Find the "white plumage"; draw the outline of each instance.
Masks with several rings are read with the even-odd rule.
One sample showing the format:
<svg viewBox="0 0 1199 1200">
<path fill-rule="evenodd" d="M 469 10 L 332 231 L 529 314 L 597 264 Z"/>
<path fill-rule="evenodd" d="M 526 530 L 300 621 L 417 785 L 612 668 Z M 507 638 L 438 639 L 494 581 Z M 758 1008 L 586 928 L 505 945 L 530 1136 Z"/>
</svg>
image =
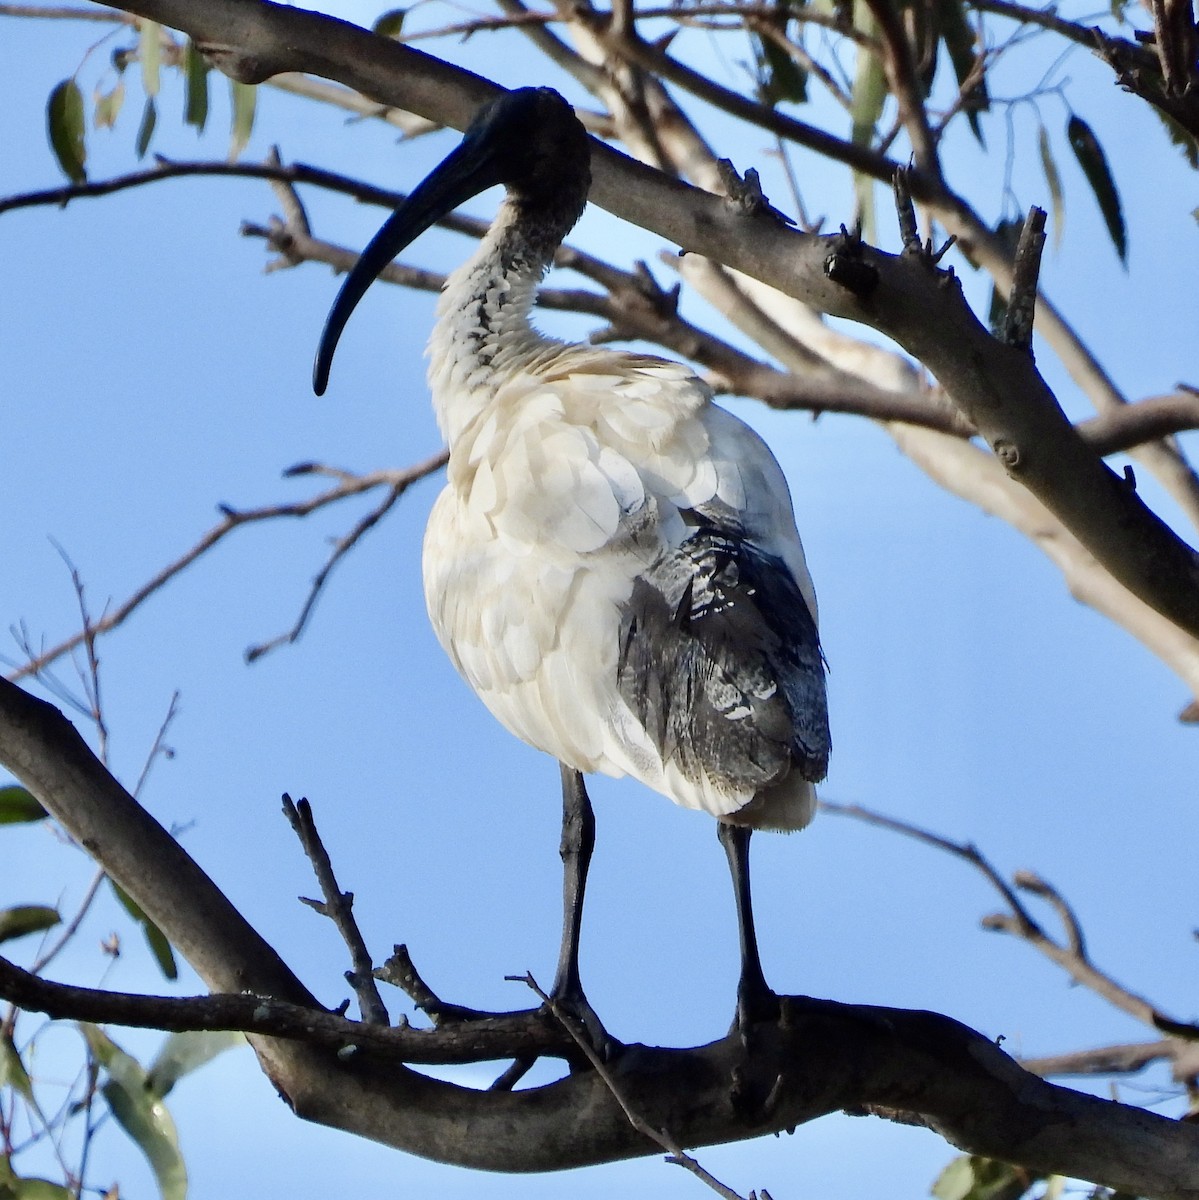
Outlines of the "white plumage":
<svg viewBox="0 0 1199 1200">
<path fill-rule="evenodd" d="M 589 140 L 565 100 L 547 89 L 520 89 L 487 106 L 446 161 L 415 190 L 369 245 L 334 303 L 318 353 L 314 384 L 323 392 L 337 338 L 357 301 L 386 262 L 445 212 L 494 183 L 506 184 L 508 196 L 473 258 L 448 278 L 429 348 L 429 381 L 439 423 L 450 452 L 446 486 L 433 507 L 424 544 L 424 588 L 431 621 L 454 665 L 506 729 L 563 763 L 566 920 L 555 993 L 602 1034 L 578 983 L 577 940 L 594 823 L 580 773 L 629 774 L 678 803 L 716 816 L 733 874 L 741 931 L 742 965 L 738 1012 L 743 1020 L 770 1014 L 773 999 L 758 964 L 748 886 L 748 831 L 753 828 L 800 829 L 810 820 L 829 750 L 823 662 L 816 627 L 816 602 L 782 471 L 752 429 L 713 403 L 709 388 L 686 367 L 659 358 L 552 341 L 533 330 L 529 318 L 537 284 L 584 205 L 589 182 Z"/>
<path fill-rule="evenodd" d="M 708 775 L 689 779 L 661 755 L 619 692 L 616 669 L 622 613 L 636 578 L 692 532 L 679 513 L 717 504 L 737 515 L 746 537 L 785 564 L 814 617 L 817 606 L 783 473 L 756 432 L 715 404 L 704 382 L 679 364 L 648 356 L 551 341 L 529 326 L 533 288 L 504 289 L 505 304 L 476 303 L 481 281 L 493 278 L 517 210 L 508 202 L 474 257 L 448 279 L 429 346 L 429 380 L 439 424 L 450 448 L 447 484 L 434 506 L 424 541 L 424 594 L 434 629 L 457 669 L 502 724 L 518 737 L 580 772 L 634 777 L 680 804 L 722 817 L 734 816 L 754 800 L 754 792 L 718 786 Z M 799 829 L 812 816 L 813 784 L 796 771 L 749 816 L 756 827 Z"/>
</svg>

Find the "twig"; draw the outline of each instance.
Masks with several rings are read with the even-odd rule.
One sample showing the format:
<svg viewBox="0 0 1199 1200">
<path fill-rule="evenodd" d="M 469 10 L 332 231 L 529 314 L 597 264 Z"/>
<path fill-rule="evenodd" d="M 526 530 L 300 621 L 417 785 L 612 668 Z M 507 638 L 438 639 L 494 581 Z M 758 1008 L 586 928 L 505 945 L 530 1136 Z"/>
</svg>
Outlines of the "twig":
<svg viewBox="0 0 1199 1200">
<path fill-rule="evenodd" d="M 285 644 L 293 644 L 301 635 L 334 568 L 345 556 L 391 509 L 407 489 L 408 482 L 391 486 L 383 501 L 359 520 L 348 533 L 336 539 L 332 553 L 314 578 L 300 613 L 290 629 L 268 641 L 248 648 L 245 653 L 246 662 L 252 663 L 279 646 Z"/>
<path fill-rule="evenodd" d="M 96 869 L 88 886 L 72 917 L 60 932 L 58 938 L 39 955 L 32 965 L 31 972 L 36 975 L 41 973 L 58 955 L 74 937 L 91 907 L 102 884 L 107 877 L 103 869 Z"/>
<path fill-rule="evenodd" d="M 1022 227 L 1013 262 L 1012 280 L 1004 326 L 1004 340 L 1013 347 L 1031 353 L 1033 330 L 1041 257 L 1046 238 L 1045 231 L 1046 211 L 1035 206 L 1030 209 Z"/>
<path fill-rule="evenodd" d="M 1058 893 L 1032 872 L 1020 872 L 1016 877 L 1016 887 L 1049 898 L 1060 915 L 1064 915 L 1069 944 L 1064 945 L 1051 938 L 1031 916 L 1010 886 L 973 844 L 956 842 L 911 824 L 881 814 L 857 804 L 842 804 L 821 799 L 821 810 L 850 817 L 897 832 L 962 858 L 980 870 L 1005 899 L 1012 912 L 987 915 L 981 923 L 985 929 L 1013 934 L 1026 941 L 1064 969 L 1076 980 L 1121 1010 L 1162 1033 L 1185 1040 L 1199 1040 L 1199 1025 L 1177 1021 L 1094 966 L 1085 955 L 1085 944 L 1075 914 Z"/>
<path fill-rule="evenodd" d="M 140 798 L 141 792 L 157 757 L 161 754 L 171 755 L 171 751 L 164 744 L 165 735 L 178 713 L 179 692 L 175 691 L 172 695 L 168 708 L 145 760 L 141 771 L 131 794 L 136 798 Z"/>
<path fill-rule="evenodd" d="M 1153 1042 L 1115 1045 L 1042 1057 L 1021 1059 L 1021 1064 L 1025 1069 L 1043 1077 L 1070 1075 L 1106 1075 L 1135 1073 L 1156 1060 L 1174 1060 L 1191 1046 L 1179 1039 L 1163 1039 Z"/>
<path fill-rule="evenodd" d="M 345 976 L 357 995 L 361 1013 L 366 1023 L 385 1027 L 390 1025 L 390 1019 L 374 981 L 371 958 L 360 930 L 353 915 L 353 893 L 340 891 L 330 859 L 317 830 L 310 805 L 305 797 L 294 803 L 287 793 L 282 796 L 284 812 L 311 863 L 324 898 L 324 903 L 302 898 L 303 902 L 333 921 L 350 952 L 352 968 Z"/>
<path fill-rule="evenodd" d="M 1043 899 L 1055 910 L 1065 930 L 1070 951 L 1081 960 L 1088 961 L 1085 940 L 1078 918 L 1072 907 L 1064 898 L 1059 891 L 1033 871 L 1027 870 L 1018 870 L 1013 875 L 1013 880 L 1017 887 Z"/>
<path fill-rule="evenodd" d="M 406 469 L 378 471 L 343 477 L 335 486 L 304 501 L 263 506 L 255 509 L 235 510 L 227 506 L 222 507 L 222 520 L 207 532 L 188 550 L 161 570 L 117 607 L 111 609 L 91 626 L 93 637 L 107 633 L 119 626 L 145 601 L 234 530 L 244 525 L 286 517 L 301 518 L 327 506 L 382 486 L 391 488 L 409 485 L 439 470 L 445 464 L 445 453 L 440 453 L 424 461 Z M 82 643 L 85 635 L 81 631 L 60 642 L 15 668 L 7 677 L 14 682 L 42 671 L 50 664 Z"/>
<path fill-rule="evenodd" d="M 1029 932 L 1040 932 L 1040 927 L 1019 899 L 1015 892 L 973 843 L 959 843 L 907 822 L 881 814 L 859 804 L 847 804 L 821 799 L 819 805 L 821 811 L 848 817 L 902 834 L 958 857 L 976 867 L 1000 893 L 1012 909 L 1014 924 Z"/>
<path fill-rule="evenodd" d="M 115 23 L 131 25 L 135 23 L 135 18 L 127 13 L 108 11 L 96 8 L 86 8 L 71 6 L 49 6 L 5 3 L 0 5 L 0 16 L 9 16 L 21 18 L 37 18 L 61 20 L 78 20 L 107 23 Z"/>
<path fill-rule="evenodd" d="M 490 1013 L 443 1001 L 434 993 L 417 970 L 406 945 L 398 944 L 393 947 L 393 953 L 382 966 L 374 969 L 373 977 L 399 988 L 407 994 L 415 1006 L 429 1016 L 435 1027 L 454 1022 L 486 1020 L 496 1018 L 500 1014 Z"/>
<path fill-rule="evenodd" d="M 682 1148 L 668 1131 L 656 1129 L 633 1108 L 602 1059 L 591 1044 L 584 1031 L 579 1030 L 569 1016 L 539 985 L 531 973 L 513 978 L 524 982 L 540 999 L 545 1007 L 569 1034 L 618 1104 L 634 1129 L 667 1151 L 667 1162 L 686 1168 L 725 1200 L 747 1200 L 713 1176 Z"/>
<path fill-rule="evenodd" d="M 563 1056 L 574 1046 L 548 1014 L 533 1009 L 435 1029 L 420 1030 L 401 1025 L 389 1028 L 355 1021 L 324 1009 L 253 994 L 219 994 L 181 998 L 130 994 L 49 982 L 0 957 L 0 996 L 24 1010 L 44 1012 L 55 1018 L 172 1031 L 203 1030 L 232 1030 L 305 1042 L 339 1051 L 351 1045 L 390 1061 L 450 1065 L 508 1058 L 517 1053 Z"/>
</svg>

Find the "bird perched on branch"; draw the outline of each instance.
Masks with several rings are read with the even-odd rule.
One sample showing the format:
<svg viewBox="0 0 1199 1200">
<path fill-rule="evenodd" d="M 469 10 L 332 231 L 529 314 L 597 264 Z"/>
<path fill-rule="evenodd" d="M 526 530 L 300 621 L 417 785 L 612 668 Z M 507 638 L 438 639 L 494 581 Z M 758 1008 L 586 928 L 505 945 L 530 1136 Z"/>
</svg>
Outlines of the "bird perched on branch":
<svg viewBox="0 0 1199 1200">
<path fill-rule="evenodd" d="M 582 773 L 633 776 L 681 805 L 713 815 L 730 864 L 738 912 L 742 961 L 737 1010 L 742 1024 L 772 1014 L 774 999 L 760 967 L 750 901 L 747 850 L 752 829 L 798 830 L 814 814 L 814 784 L 826 774 L 830 743 L 815 598 L 782 471 L 754 431 L 713 403 L 709 388 L 688 367 L 654 357 L 550 340 L 529 324 L 536 287 L 584 208 L 590 184 L 590 140 L 566 100 L 548 88 L 508 92 L 482 109 L 458 146 L 388 219 L 346 279 L 327 320 L 314 367 L 314 389 L 323 394 L 338 338 L 358 300 L 396 254 L 453 208 L 493 185 L 505 185 L 507 196 L 475 255 L 447 279 L 429 346 L 429 379 L 436 415 L 450 450 L 447 483 L 430 514 L 423 555 L 425 594 L 434 629 L 458 671 L 509 731 L 560 761 L 563 780 L 564 933 L 552 997 L 601 1031 L 581 987 L 577 957 L 583 896 L 595 829 Z"/>
</svg>

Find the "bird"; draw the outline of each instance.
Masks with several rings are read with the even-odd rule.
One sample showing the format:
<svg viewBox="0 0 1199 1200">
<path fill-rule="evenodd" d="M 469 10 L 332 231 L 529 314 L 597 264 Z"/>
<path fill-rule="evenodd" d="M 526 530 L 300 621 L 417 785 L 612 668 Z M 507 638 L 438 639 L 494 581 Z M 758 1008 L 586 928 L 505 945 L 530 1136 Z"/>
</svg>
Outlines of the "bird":
<svg viewBox="0 0 1199 1200">
<path fill-rule="evenodd" d="M 599 1039 L 607 1036 L 582 987 L 578 963 L 582 908 L 596 826 L 583 775 L 630 776 L 679 804 L 714 816 L 733 882 L 741 957 L 735 1023 L 745 1029 L 779 1011 L 760 964 L 749 881 L 749 841 L 753 829 L 798 831 L 814 816 L 815 784 L 826 776 L 830 747 L 825 670 L 813 588 L 783 471 L 761 437 L 714 401 L 711 387 L 687 366 L 651 355 L 554 340 L 535 329 L 529 317 L 538 285 L 585 206 L 590 186 L 591 141 L 570 104 L 552 88 L 526 86 L 502 94 L 481 108 L 456 147 L 393 212 L 347 275 L 325 322 L 314 366 L 313 389 L 323 395 L 339 338 L 359 299 L 398 253 L 452 209 L 493 186 L 504 185 L 505 198 L 472 258 L 447 276 L 428 347 L 428 377 L 434 410 L 449 451 L 446 484 L 432 507 L 423 546 L 424 591 L 433 629 L 458 672 L 507 730 L 560 762 L 563 798 L 564 915 L 558 967 L 549 995 Z"/>
</svg>

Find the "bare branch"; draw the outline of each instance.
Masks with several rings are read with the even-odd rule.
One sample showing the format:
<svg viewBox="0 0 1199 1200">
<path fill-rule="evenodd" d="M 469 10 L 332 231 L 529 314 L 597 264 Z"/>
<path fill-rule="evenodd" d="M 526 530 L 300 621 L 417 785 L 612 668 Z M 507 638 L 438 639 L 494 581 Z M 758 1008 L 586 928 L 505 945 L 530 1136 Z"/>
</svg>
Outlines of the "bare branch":
<svg viewBox="0 0 1199 1200">
<path fill-rule="evenodd" d="M 1041 256 L 1045 241 L 1046 211 L 1033 206 L 1029 212 L 1022 228 L 1015 256 L 1003 338 L 1008 344 L 1031 354 L 1034 320 Z"/>
<path fill-rule="evenodd" d="M 442 1065 L 464 1064 L 509 1057 L 515 1047 L 534 1055 L 565 1054 L 573 1044 L 560 1027 L 537 1008 L 505 1015 L 491 1015 L 472 1023 L 429 1029 L 380 1025 L 354 1021 L 319 1006 L 293 1003 L 265 995 L 224 994 L 190 997 L 175 997 L 129 994 L 51 982 L 0 957 L 0 996 L 24 1010 L 48 1013 L 52 1018 L 168 1031 L 229 1030 L 292 1040 L 344 1054 L 351 1047 L 384 1061 Z"/>
<path fill-rule="evenodd" d="M 820 806 L 823 811 L 847 816 L 900 833 L 963 859 L 981 871 L 1009 905 L 1011 912 L 990 915 L 982 919 L 983 928 L 1015 934 L 1032 945 L 1064 969 L 1076 980 L 1118 1008 L 1159 1031 L 1190 1040 L 1199 1040 L 1199 1026 L 1178 1022 L 1095 967 L 1085 955 L 1085 945 L 1075 914 L 1057 892 L 1032 872 L 1020 872 L 1015 879 L 1017 887 L 1050 900 L 1067 927 L 1068 944 L 1064 945 L 1049 937 L 1019 899 L 1014 890 L 972 843 L 958 843 L 907 822 L 892 818 L 856 804 L 841 804 L 821 799 Z"/>
<path fill-rule="evenodd" d="M 285 517 L 304 517 L 326 506 L 380 487 L 404 488 L 444 466 L 445 454 L 439 454 L 410 468 L 401 470 L 383 470 L 360 475 L 348 475 L 335 486 L 305 501 L 264 506 L 254 509 L 240 510 L 224 507 L 222 520 L 205 534 L 188 550 L 161 570 L 123 602 L 110 610 L 92 625 L 91 636 L 98 636 L 118 627 L 144 602 L 233 531 L 245 525 Z M 13 682 L 35 674 L 85 641 L 86 632 L 79 632 L 53 646 L 10 672 L 9 677 Z"/>
<path fill-rule="evenodd" d="M 324 898 L 324 902 L 304 901 L 318 912 L 332 920 L 350 952 L 353 970 L 346 972 L 346 978 L 357 994 L 363 1019 L 367 1024 L 386 1027 L 390 1022 L 387 1010 L 375 985 L 372 960 L 353 914 L 353 893 L 342 891 L 338 885 L 328 853 L 320 838 L 308 799 L 303 798 L 296 804 L 285 792 L 282 798 L 284 813 L 311 863 Z"/>
<path fill-rule="evenodd" d="M 1155 1061 L 1171 1061 L 1175 1078 L 1181 1083 L 1194 1078 L 1199 1069 L 1199 1054 L 1194 1043 L 1178 1039 L 1165 1038 L 1154 1042 L 1118 1045 L 1021 1060 L 1021 1064 L 1026 1069 L 1044 1077 L 1070 1075 L 1090 1076 L 1135 1073 Z"/>
<path fill-rule="evenodd" d="M 612 1068 L 623 1093 L 652 1126 L 670 1130 L 682 1146 L 700 1146 L 786 1129 L 838 1108 L 880 1105 L 914 1111 L 936 1130 L 969 1151 L 1168 1200 L 1199 1199 L 1199 1129 L 1046 1083 L 1021 1069 L 987 1039 L 942 1016 L 792 997 L 782 1008 L 785 1020 L 757 1025 L 748 1044 L 736 1033 L 696 1050 L 629 1047 Z M 545 1087 L 514 1092 L 473 1092 L 355 1052 L 349 1059 L 297 1041 L 255 1035 L 253 1043 L 268 1074 L 299 1115 L 447 1162 L 490 1169 L 545 1170 L 644 1154 L 658 1148 L 634 1129 L 594 1071 L 577 1073 Z M 320 1008 L 287 967 L 173 839 L 120 787 L 56 710 L 0 680 L 0 760 L 107 870 L 183 953 L 213 990 L 280 1000 L 304 1008 Z M 746 1112 L 745 1095 L 770 1100 Z"/>
<path fill-rule="evenodd" d="M 106 23 L 133 24 L 135 19 L 128 14 L 89 7 L 82 7 L 59 5 L 43 5 L 3 3 L 0 6 L 0 16 L 9 16 L 21 18 L 36 18 L 56 20 L 77 20 Z"/>
</svg>

